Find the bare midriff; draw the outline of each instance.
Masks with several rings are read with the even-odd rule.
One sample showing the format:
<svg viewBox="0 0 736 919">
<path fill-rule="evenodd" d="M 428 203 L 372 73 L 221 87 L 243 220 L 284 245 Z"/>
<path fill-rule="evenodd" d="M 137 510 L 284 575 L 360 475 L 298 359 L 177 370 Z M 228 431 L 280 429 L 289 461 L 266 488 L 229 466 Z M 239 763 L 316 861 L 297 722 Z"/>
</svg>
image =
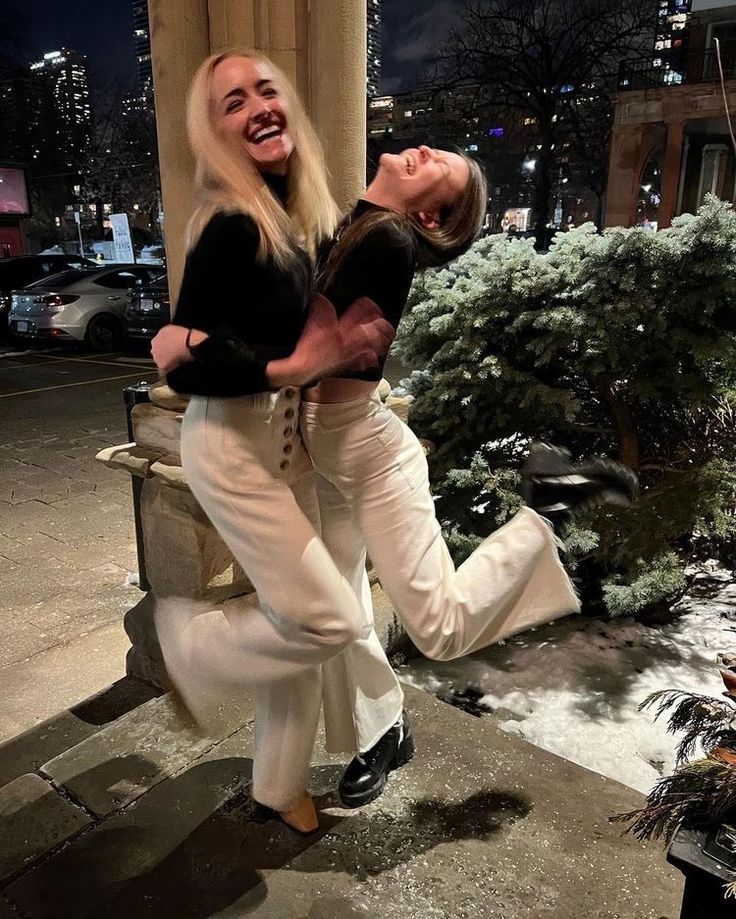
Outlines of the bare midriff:
<svg viewBox="0 0 736 919">
<path fill-rule="evenodd" d="M 337 378 L 329 378 L 312 387 L 304 390 L 302 395 L 303 401 L 322 403 L 337 403 L 351 401 L 363 397 L 368 397 L 377 387 L 378 383 L 364 380 Z"/>
</svg>

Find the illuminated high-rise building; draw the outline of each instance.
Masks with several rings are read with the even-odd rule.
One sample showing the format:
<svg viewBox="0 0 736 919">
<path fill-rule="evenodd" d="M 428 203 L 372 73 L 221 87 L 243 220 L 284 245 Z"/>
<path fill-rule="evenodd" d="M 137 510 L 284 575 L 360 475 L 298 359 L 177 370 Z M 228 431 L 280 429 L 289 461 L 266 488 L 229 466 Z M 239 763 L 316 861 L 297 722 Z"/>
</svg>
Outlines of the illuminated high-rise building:
<svg viewBox="0 0 736 919">
<path fill-rule="evenodd" d="M 137 70 L 138 94 L 142 97 L 149 96 L 152 92 L 153 88 L 150 31 L 148 15 L 148 0 L 133 0 L 133 34 L 137 64 Z"/>
<path fill-rule="evenodd" d="M 382 46 L 381 35 L 382 24 L 381 13 L 381 0 L 367 0 L 367 96 L 372 97 L 378 95 L 381 75 L 381 50 Z"/>
<path fill-rule="evenodd" d="M 51 89 L 53 96 L 56 112 L 60 119 L 58 131 L 60 148 L 65 152 L 70 165 L 81 161 L 87 153 L 90 140 L 91 116 L 87 71 L 86 56 L 66 48 L 45 53 L 41 60 L 30 65 L 31 72 L 37 79 L 44 80 Z"/>
<path fill-rule="evenodd" d="M 657 18 L 655 36 L 655 53 L 665 69 L 673 71 L 673 79 L 666 82 L 679 82 L 676 76 L 683 76 L 685 68 L 692 11 L 692 0 L 658 0 Z"/>
</svg>

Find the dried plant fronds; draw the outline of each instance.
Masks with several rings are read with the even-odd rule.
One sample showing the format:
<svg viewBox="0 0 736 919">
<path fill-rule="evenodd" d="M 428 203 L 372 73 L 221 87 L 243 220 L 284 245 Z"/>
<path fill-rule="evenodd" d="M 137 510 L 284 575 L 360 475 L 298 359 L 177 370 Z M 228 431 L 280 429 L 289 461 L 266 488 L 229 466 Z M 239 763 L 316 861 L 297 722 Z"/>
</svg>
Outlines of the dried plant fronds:
<svg viewBox="0 0 736 919">
<path fill-rule="evenodd" d="M 736 770 L 733 763 L 724 761 L 719 750 L 706 758 L 682 766 L 674 773 L 659 780 L 648 796 L 646 805 L 639 809 L 613 817 L 612 821 L 628 823 L 627 831 L 642 840 L 662 838 L 669 843 L 682 820 L 694 824 L 717 823 L 730 813 L 736 811 Z"/>
<path fill-rule="evenodd" d="M 655 720 L 670 711 L 667 728 L 670 733 L 686 732 L 677 747 L 677 762 L 678 766 L 693 755 L 699 742 L 707 754 L 716 747 L 736 747 L 736 708 L 731 698 L 719 699 L 703 695 L 674 690 L 666 690 L 651 694 L 639 707 L 641 711 L 656 705 Z"/>
</svg>

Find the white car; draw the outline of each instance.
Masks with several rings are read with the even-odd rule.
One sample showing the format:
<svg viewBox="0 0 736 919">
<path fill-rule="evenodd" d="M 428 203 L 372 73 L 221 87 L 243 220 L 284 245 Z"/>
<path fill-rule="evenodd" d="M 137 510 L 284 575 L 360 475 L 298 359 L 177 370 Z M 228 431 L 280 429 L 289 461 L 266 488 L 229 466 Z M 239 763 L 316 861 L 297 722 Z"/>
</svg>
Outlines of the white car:
<svg viewBox="0 0 736 919">
<path fill-rule="evenodd" d="M 8 327 L 13 335 L 47 340 L 87 342 L 94 350 L 115 350 L 122 343 L 124 335 L 124 315 L 128 300 L 128 292 L 139 282 L 147 283 L 160 273 L 160 268 L 133 264 L 119 265 L 96 269 L 72 269 L 49 276 L 12 293 Z"/>
</svg>

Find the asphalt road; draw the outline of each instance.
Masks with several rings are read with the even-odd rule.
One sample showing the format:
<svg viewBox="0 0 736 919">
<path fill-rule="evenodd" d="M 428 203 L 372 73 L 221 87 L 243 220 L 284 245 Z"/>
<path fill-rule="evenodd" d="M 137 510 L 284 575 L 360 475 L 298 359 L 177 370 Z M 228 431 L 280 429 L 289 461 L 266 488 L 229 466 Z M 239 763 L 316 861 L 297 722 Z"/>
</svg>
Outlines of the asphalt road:
<svg viewBox="0 0 736 919">
<path fill-rule="evenodd" d="M 156 374 L 151 360 L 142 347 L 133 353 L 112 352 L 97 353 L 81 348 L 26 347 L 10 344 L 0 345 L 0 398 L 6 402 L 1 411 L 4 419 L 8 400 L 12 397 L 14 402 L 21 397 L 36 397 L 29 400 L 21 399 L 21 404 L 28 405 L 29 401 L 43 407 L 45 412 L 51 411 L 62 402 L 68 403 L 71 389 L 79 389 L 83 400 L 84 387 L 91 387 L 93 392 L 102 384 L 110 383 L 113 391 L 135 382 L 137 377 L 154 379 Z"/>
</svg>

